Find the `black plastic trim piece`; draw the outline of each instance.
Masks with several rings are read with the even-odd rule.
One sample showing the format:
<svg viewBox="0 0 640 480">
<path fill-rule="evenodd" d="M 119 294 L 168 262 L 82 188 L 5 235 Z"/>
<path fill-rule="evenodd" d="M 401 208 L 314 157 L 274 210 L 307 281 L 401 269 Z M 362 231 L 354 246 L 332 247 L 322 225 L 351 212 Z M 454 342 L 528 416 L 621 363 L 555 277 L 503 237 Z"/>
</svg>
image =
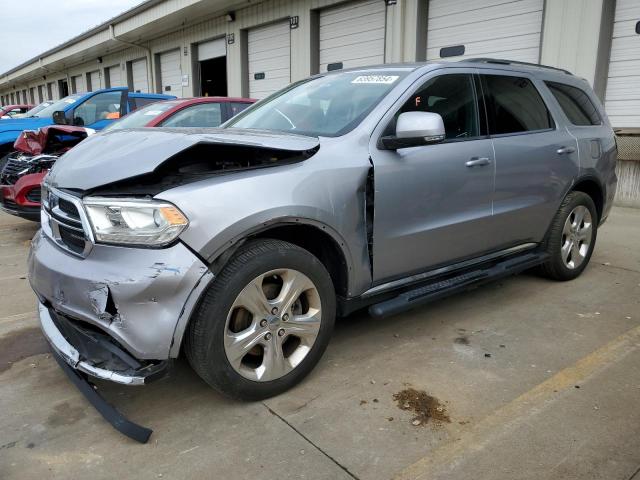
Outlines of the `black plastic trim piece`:
<svg viewBox="0 0 640 480">
<path fill-rule="evenodd" d="M 147 442 L 153 431 L 150 429 L 132 422 L 125 417 L 99 394 L 84 376 L 70 366 L 56 353 L 52 351 L 54 357 L 62 369 L 68 377 L 100 414 L 117 430 L 130 438 L 143 444 Z"/>
<path fill-rule="evenodd" d="M 526 253 L 499 262 L 490 267 L 473 270 L 442 280 L 436 281 L 403 293 L 392 298 L 370 306 L 369 311 L 370 315 L 376 318 L 381 318 L 396 314 L 434 301 L 464 290 L 473 285 L 478 285 L 483 283 L 519 273 L 523 271 L 541 264 L 549 258 L 547 253 Z"/>
</svg>

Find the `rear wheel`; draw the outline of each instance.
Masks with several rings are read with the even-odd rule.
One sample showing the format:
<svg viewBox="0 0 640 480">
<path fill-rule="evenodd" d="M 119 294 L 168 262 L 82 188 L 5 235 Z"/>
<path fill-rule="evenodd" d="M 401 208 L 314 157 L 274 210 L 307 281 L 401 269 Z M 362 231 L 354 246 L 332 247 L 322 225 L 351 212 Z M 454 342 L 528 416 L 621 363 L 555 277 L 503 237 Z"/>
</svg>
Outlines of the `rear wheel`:
<svg viewBox="0 0 640 480">
<path fill-rule="evenodd" d="M 270 397 L 291 388 L 309 373 L 321 357 L 328 343 L 333 327 L 335 315 L 335 295 L 330 276 L 318 259 L 308 252 L 292 244 L 276 240 L 256 240 L 248 243 L 236 253 L 205 294 L 192 320 L 186 339 L 185 351 L 194 370 L 209 384 L 223 393 L 236 398 L 255 400 Z"/>
<path fill-rule="evenodd" d="M 546 238 L 544 248 L 551 258 L 541 266 L 540 271 L 543 275 L 556 280 L 571 280 L 579 276 L 586 267 L 591 257 L 596 242 L 598 218 L 594 203 L 590 196 L 582 192 L 575 191 L 568 194 L 557 213 Z"/>
</svg>

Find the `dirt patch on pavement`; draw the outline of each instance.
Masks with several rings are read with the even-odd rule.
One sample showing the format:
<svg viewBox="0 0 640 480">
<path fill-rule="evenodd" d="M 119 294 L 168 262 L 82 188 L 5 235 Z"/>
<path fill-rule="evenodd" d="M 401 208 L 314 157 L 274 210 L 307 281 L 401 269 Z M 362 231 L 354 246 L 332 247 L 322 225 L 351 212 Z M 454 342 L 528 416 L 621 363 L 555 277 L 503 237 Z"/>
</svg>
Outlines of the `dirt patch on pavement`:
<svg viewBox="0 0 640 480">
<path fill-rule="evenodd" d="M 69 405 L 66 401 L 54 407 L 54 413 L 48 416 L 47 423 L 51 426 L 55 427 L 74 424 L 86 416 L 86 414 L 83 407 Z"/>
<path fill-rule="evenodd" d="M 31 356 L 50 352 L 49 346 L 38 327 L 33 327 L 11 332 L 0 339 L 0 373 L 6 371 L 15 363 Z"/>
<path fill-rule="evenodd" d="M 424 391 L 411 388 L 407 388 L 393 395 L 394 399 L 401 410 L 410 411 L 416 415 L 412 418 L 412 425 L 417 426 L 425 425 L 431 420 L 437 424 L 450 423 L 451 421 L 444 405 L 436 398 L 429 395 Z"/>
</svg>

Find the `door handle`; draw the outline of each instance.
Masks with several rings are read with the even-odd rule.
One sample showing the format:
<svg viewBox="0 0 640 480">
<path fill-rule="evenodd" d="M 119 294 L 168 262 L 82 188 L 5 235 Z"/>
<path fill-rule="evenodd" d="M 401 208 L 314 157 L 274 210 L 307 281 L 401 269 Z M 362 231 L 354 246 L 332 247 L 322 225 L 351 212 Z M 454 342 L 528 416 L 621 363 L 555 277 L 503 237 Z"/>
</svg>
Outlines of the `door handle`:
<svg viewBox="0 0 640 480">
<path fill-rule="evenodd" d="M 485 157 L 473 157 L 468 161 L 464 164 L 468 167 L 482 166 L 489 165 L 491 162 L 489 158 Z"/>
<path fill-rule="evenodd" d="M 569 154 L 573 153 L 576 151 L 574 147 L 560 147 L 562 148 L 558 148 L 556 152 L 558 155 Z"/>
</svg>

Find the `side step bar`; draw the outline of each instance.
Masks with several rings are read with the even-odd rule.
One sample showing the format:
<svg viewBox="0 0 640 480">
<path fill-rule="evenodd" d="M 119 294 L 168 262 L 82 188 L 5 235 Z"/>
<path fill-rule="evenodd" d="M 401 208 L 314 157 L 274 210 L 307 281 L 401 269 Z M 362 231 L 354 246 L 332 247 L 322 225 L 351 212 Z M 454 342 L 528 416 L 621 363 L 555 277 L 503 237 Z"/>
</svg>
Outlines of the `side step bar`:
<svg viewBox="0 0 640 480">
<path fill-rule="evenodd" d="M 549 256 L 545 253 L 528 253 L 501 261 L 488 267 L 470 271 L 447 279 L 428 284 L 400 294 L 396 297 L 370 306 L 369 311 L 370 315 L 377 318 L 387 317 L 404 311 L 418 307 L 464 290 L 472 286 L 516 274 L 541 264 L 547 260 Z"/>
</svg>

